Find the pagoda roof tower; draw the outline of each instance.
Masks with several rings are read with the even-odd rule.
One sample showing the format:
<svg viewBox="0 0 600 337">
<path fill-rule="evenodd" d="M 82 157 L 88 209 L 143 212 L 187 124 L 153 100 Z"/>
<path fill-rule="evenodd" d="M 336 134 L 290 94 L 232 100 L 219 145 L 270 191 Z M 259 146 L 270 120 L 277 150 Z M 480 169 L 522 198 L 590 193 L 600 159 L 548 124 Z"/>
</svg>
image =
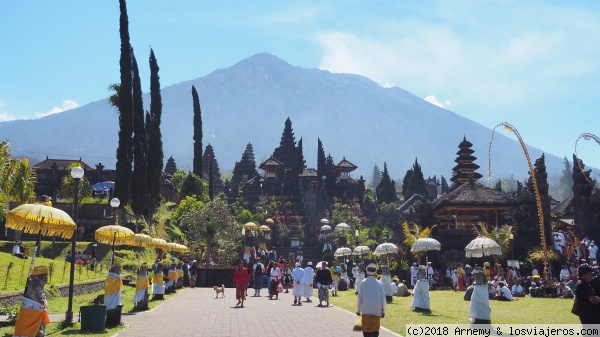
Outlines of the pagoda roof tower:
<svg viewBox="0 0 600 337">
<path fill-rule="evenodd" d="M 465 135 L 462 142 L 459 145 L 459 150 L 456 154 L 459 156 L 454 161 L 458 164 L 452 169 L 454 173 L 453 177 L 450 179 L 453 183 L 455 185 L 463 184 L 469 181 L 471 178 L 473 182 L 477 182 L 483 176 L 475 171 L 481 167 L 473 162 L 478 158 L 473 156 L 474 150 L 470 149 L 473 145 L 471 142 L 467 141 Z"/>
</svg>

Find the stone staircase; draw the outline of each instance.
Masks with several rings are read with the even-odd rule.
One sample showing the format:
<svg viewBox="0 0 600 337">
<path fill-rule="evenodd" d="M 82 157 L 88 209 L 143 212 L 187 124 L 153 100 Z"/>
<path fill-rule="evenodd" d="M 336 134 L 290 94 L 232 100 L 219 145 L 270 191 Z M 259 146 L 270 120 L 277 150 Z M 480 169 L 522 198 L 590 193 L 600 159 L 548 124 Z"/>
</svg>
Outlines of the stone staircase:
<svg viewBox="0 0 600 337">
<path fill-rule="evenodd" d="M 303 269 L 308 261 L 312 261 L 314 266 L 317 262 L 321 260 L 322 256 L 322 252 L 319 249 L 319 247 L 313 246 L 302 246 L 303 258 Z M 275 248 L 278 258 L 282 256 L 287 262 L 289 253 L 293 252 L 295 256 L 298 249 L 297 247 L 279 247 Z"/>
</svg>

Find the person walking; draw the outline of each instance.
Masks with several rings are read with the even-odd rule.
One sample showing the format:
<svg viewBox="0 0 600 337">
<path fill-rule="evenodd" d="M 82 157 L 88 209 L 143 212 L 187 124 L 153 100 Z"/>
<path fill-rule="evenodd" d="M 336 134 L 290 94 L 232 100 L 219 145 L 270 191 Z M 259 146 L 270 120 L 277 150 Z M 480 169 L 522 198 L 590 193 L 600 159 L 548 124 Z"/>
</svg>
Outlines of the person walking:
<svg viewBox="0 0 600 337">
<path fill-rule="evenodd" d="M 313 271 L 311 260 L 307 263 L 307 267 L 304 270 L 302 281 L 304 288 L 304 294 L 303 294 L 306 298 L 306 303 L 310 303 L 312 302 L 311 297 L 313 293 L 314 269 Z"/>
<path fill-rule="evenodd" d="M 279 294 L 278 288 L 281 278 L 282 273 L 278 263 L 272 261 L 272 266 L 270 274 L 270 278 L 269 299 L 273 299 L 273 296 L 275 296 L 275 299 L 278 299 L 278 292 Z"/>
<path fill-rule="evenodd" d="M 385 317 L 386 303 L 386 296 L 382 285 L 375 277 L 377 267 L 373 264 L 369 264 L 366 269 L 367 278 L 360 283 L 357 301 L 357 310 L 356 314 L 361 317 L 361 329 L 364 337 L 379 337 L 380 319 Z"/>
<path fill-rule="evenodd" d="M 240 260 L 236 269 L 234 273 L 234 277 L 233 282 L 236 288 L 236 298 L 238 301 L 235 307 L 240 306 L 243 308 L 243 304 L 246 298 L 245 295 L 246 289 L 249 281 L 248 272 L 247 268 L 244 267 L 244 260 Z"/>
<path fill-rule="evenodd" d="M 332 296 L 337 296 L 338 294 L 338 289 L 339 281 L 342 276 L 342 269 L 335 260 L 334 262 L 333 260 L 331 270 L 330 268 L 332 279 L 333 279 L 332 286 Z"/>
<path fill-rule="evenodd" d="M 321 263 L 322 267 L 316 271 L 316 279 L 318 286 L 318 295 L 319 301 L 318 308 L 323 306 L 322 302 L 326 302 L 325 306 L 329 307 L 329 287 L 333 282 L 331 272 L 329 268 L 327 268 L 327 262 L 323 261 Z"/>
<path fill-rule="evenodd" d="M 263 271 L 264 267 L 260 261 L 260 257 L 257 257 L 255 263 L 253 267 L 252 278 L 253 276 L 253 288 L 255 291 L 253 295 L 253 297 L 260 297 L 260 290 L 262 289 L 263 279 Z"/>
<path fill-rule="evenodd" d="M 304 292 L 303 279 L 304 271 L 301 267 L 300 261 L 295 263 L 295 268 L 292 272 L 293 282 L 293 288 L 292 293 L 294 297 L 294 305 L 302 305 L 301 300 L 302 295 L 303 296 Z"/>
<path fill-rule="evenodd" d="M 283 271 L 282 283 L 285 290 L 285 294 L 289 292 L 289 288 L 293 286 L 292 283 L 292 264 L 290 263 L 286 265 L 285 264 Z"/>
</svg>

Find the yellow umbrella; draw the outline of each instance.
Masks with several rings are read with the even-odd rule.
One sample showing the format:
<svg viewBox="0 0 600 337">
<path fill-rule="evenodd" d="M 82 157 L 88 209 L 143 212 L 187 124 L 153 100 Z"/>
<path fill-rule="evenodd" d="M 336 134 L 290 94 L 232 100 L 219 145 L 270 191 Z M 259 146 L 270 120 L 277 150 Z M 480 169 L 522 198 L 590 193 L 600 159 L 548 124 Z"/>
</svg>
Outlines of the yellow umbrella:
<svg viewBox="0 0 600 337">
<path fill-rule="evenodd" d="M 274 224 L 274 220 L 270 218 L 267 218 L 265 221 L 265 222 L 270 224 Z"/>
<path fill-rule="evenodd" d="M 128 239 L 134 237 L 134 232 L 127 228 L 122 226 L 116 225 L 109 225 L 98 228 L 95 232 L 95 237 L 96 241 L 101 243 L 112 244 L 112 251 L 110 264 L 113 265 L 114 257 L 114 248 L 115 244 L 124 245 Z"/>
<path fill-rule="evenodd" d="M 152 237 L 148 235 L 144 234 L 136 234 L 132 237 L 127 238 L 125 244 L 130 246 L 141 247 L 149 247 L 152 243 Z"/>
<path fill-rule="evenodd" d="M 167 242 L 163 239 L 153 238 L 151 247 L 163 249 L 166 249 L 167 247 Z"/>
<path fill-rule="evenodd" d="M 267 226 L 265 225 L 261 225 L 259 228 L 260 230 L 264 231 L 268 231 L 272 230 Z"/>
<path fill-rule="evenodd" d="M 177 243 L 168 243 L 167 246 L 167 250 L 171 252 L 181 252 L 181 253 L 189 251 L 187 250 L 189 249 L 185 246 Z"/>
<path fill-rule="evenodd" d="M 242 227 L 245 229 L 257 229 L 258 227 L 258 225 L 253 222 L 249 222 L 247 223 Z"/>
<path fill-rule="evenodd" d="M 6 227 L 16 230 L 21 230 L 26 233 L 37 234 L 37 239 L 30 267 L 29 273 L 31 273 L 34 261 L 40 246 L 42 235 L 51 236 L 58 236 L 66 239 L 71 238 L 76 228 L 76 225 L 72 218 L 65 212 L 56 208 L 39 204 L 23 204 L 9 211 L 6 220 Z"/>
<path fill-rule="evenodd" d="M 180 252 L 185 253 L 189 251 L 188 247 L 184 245 L 180 244 L 178 244 L 180 251 Z"/>
</svg>

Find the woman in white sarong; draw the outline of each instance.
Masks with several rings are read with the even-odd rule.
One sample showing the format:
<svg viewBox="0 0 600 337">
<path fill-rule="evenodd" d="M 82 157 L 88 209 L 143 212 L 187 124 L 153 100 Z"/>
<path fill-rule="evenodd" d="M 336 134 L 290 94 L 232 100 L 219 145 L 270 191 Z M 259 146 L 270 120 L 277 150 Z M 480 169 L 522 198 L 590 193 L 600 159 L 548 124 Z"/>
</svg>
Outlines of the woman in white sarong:
<svg viewBox="0 0 600 337">
<path fill-rule="evenodd" d="M 362 281 L 366 278 L 365 273 L 365 267 L 363 262 L 360 262 L 358 265 L 358 272 L 356 277 L 355 278 L 355 286 L 356 292 L 358 295 L 360 287 L 359 286 Z"/>
<path fill-rule="evenodd" d="M 387 264 L 383 264 L 379 267 L 381 267 L 382 273 L 380 280 L 381 283 L 383 287 L 387 302 L 389 303 L 391 302 L 393 297 L 391 296 L 393 295 L 392 290 L 392 283 L 389 268 Z"/>
<path fill-rule="evenodd" d="M 430 311 L 430 304 L 429 283 L 427 278 L 427 274 L 426 267 L 421 264 L 418 268 L 418 278 L 417 282 L 414 287 L 413 296 L 410 306 L 411 309 L 415 309 L 415 311 Z"/>
</svg>

